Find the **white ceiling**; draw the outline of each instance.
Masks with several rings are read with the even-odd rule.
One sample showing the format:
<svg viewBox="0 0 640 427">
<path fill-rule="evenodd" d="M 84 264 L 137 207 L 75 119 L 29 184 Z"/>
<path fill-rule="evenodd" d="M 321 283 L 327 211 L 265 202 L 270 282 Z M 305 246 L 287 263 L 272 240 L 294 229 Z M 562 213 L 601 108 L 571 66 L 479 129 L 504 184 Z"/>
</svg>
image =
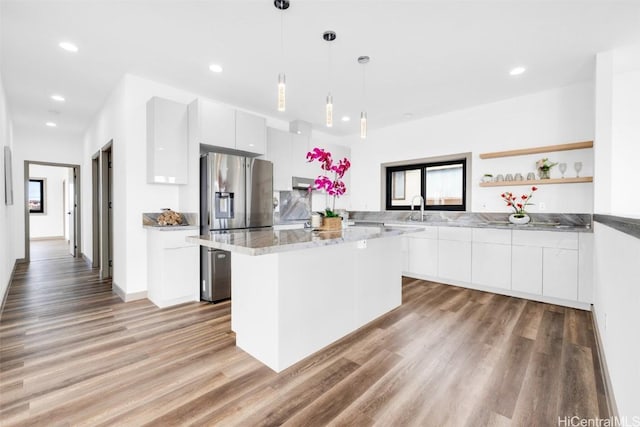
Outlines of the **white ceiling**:
<svg viewBox="0 0 640 427">
<path fill-rule="evenodd" d="M 82 0 L 71 1 L 33 0 L 4 1 L 0 2 L 1 72 L 11 117 L 17 126 L 43 127 L 46 121 L 57 121 L 59 131 L 79 133 L 85 130 L 122 75 L 128 72 L 284 120 L 302 119 L 323 130 L 324 102 L 328 88 L 328 47 L 321 34 L 328 28 L 337 32 L 337 40 L 332 43 L 332 65 L 331 82 L 336 120 L 332 133 L 339 135 L 356 133 L 362 101 L 362 66 L 355 61 L 360 54 L 372 57 L 367 69 L 366 107 L 371 129 L 408 120 L 404 113 L 412 113 L 413 119 L 573 83 L 593 79 L 595 53 L 623 45 L 640 42 L 640 1 L 567 1 L 549 0 L 455 1 L 291 0 L 291 7 L 284 14 L 284 68 L 280 52 L 280 13 L 270 0 L 146 1 Z M 287 74 L 287 112 L 276 112 L 276 81 L 281 68 Z M 76 43 L 80 50 L 75 55 L 61 50 L 57 44 L 65 39 Z M 508 71 L 518 64 L 527 67 L 525 75 L 509 77 Z M 212 61 L 223 65 L 224 73 L 214 75 L 207 68 Z M 64 95 L 68 101 L 60 105 L 48 97 L 55 92 Z M 350 123 L 339 122 L 343 113 L 353 117 Z"/>
</svg>

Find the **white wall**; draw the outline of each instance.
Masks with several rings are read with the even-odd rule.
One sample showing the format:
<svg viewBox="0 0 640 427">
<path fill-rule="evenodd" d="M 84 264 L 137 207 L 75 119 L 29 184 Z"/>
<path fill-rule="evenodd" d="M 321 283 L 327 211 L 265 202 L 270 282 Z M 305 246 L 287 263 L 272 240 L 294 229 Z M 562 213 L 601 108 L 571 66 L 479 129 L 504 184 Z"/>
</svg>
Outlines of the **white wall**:
<svg viewBox="0 0 640 427">
<path fill-rule="evenodd" d="M 598 177 L 594 191 L 595 213 L 640 218 L 640 201 L 637 195 L 637 185 L 640 181 L 637 163 L 640 156 L 640 99 L 640 45 L 599 54 L 597 58 L 596 89 L 596 169 Z M 640 364 L 637 359 L 640 352 L 640 335 L 637 329 L 638 320 L 637 315 L 640 310 L 640 276 L 637 271 L 637 265 L 640 258 L 640 239 L 620 232 L 596 222 L 594 229 L 594 272 L 594 307 L 609 373 L 619 414 L 623 416 L 640 416 L 640 400 L 637 387 L 640 382 Z"/>
<path fill-rule="evenodd" d="M 480 188 L 478 184 L 484 173 L 526 173 L 535 170 L 535 161 L 546 156 L 553 161 L 563 161 L 569 164 L 567 176 L 575 176 L 573 161 L 583 161 L 581 176 L 593 175 L 593 149 L 485 160 L 478 159 L 480 153 L 592 140 L 594 136 L 594 104 L 592 83 L 583 83 L 413 121 L 380 129 L 370 130 L 366 141 L 354 136 L 348 138 L 352 149 L 351 196 L 351 208 L 357 210 L 379 210 L 385 208 L 381 203 L 381 178 L 380 165 L 384 163 L 469 152 L 473 152 L 471 165 L 472 177 L 471 211 L 487 211 L 508 212 L 498 195 L 508 189 L 517 193 L 527 190 L 526 187 L 500 187 Z M 534 198 L 535 205 L 528 211 L 539 212 L 537 203 L 545 202 L 547 212 L 591 213 L 593 209 L 593 184 L 542 185 Z M 552 170 L 552 177 L 560 177 L 557 167 Z"/>
<path fill-rule="evenodd" d="M 15 126 L 14 133 L 13 176 L 14 182 L 14 198 L 18 213 L 15 218 L 14 225 L 17 237 L 14 243 L 15 250 L 18 258 L 23 258 L 25 253 L 24 240 L 25 229 L 24 212 L 26 204 L 25 197 L 24 164 L 25 160 L 64 164 L 82 164 L 82 153 L 81 136 L 65 132 L 59 128 L 47 128 L 43 124 L 42 128 Z M 81 188 L 89 185 L 90 181 L 81 182 Z M 81 247 L 83 253 L 85 248 Z"/>
<path fill-rule="evenodd" d="M 594 269 L 595 297 L 594 308 L 609 374 L 619 414 L 624 417 L 640 416 L 640 398 L 638 392 L 638 384 L 640 384 L 640 333 L 638 333 L 638 313 L 640 313 L 640 276 L 637 271 L 637 265 L 640 258 L 640 239 L 620 232 L 605 225 L 596 223 L 594 227 L 595 263 Z"/>
<path fill-rule="evenodd" d="M 16 197 L 15 182 L 15 174 L 13 179 L 14 183 L 14 204 L 7 206 L 5 203 L 5 197 L 4 190 L 5 186 L 4 169 L 4 147 L 7 146 L 13 150 L 14 145 L 13 140 L 12 124 L 8 114 L 4 89 L 2 82 L 2 77 L 0 74 L 0 150 L 2 150 L 0 157 L 2 159 L 0 163 L 0 299 L 4 299 L 5 293 L 7 289 L 13 268 L 18 257 L 16 247 L 17 234 L 15 225 L 18 214 L 18 208 L 20 205 L 20 199 Z M 13 159 L 12 164 L 15 169 L 16 165 L 15 153 L 12 154 Z"/>
<path fill-rule="evenodd" d="M 64 223 L 67 209 L 64 205 L 63 196 L 68 189 L 63 190 L 63 186 L 66 186 L 69 168 L 38 165 L 30 165 L 30 178 L 45 178 L 45 210 L 44 214 L 30 214 L 30 238 L 63 237 L 65 233 Z"/>
</svg>

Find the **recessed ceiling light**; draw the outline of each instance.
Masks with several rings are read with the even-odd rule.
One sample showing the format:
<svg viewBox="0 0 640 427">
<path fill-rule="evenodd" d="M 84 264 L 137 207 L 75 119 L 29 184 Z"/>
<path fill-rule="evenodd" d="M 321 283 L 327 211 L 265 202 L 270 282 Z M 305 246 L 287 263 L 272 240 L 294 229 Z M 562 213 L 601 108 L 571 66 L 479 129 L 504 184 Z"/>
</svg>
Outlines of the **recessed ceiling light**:
<svg viewBox="0 0 640 427">
<path fill-rule="evenodd" d="M 65 100 L 65 98 L 63 96 L 56 94 L 52 95 L 51 94 L 51 99 L 52 99 L 59 102 L 64 102 Z"/>
<path fill-rule="evenodd" d="M 526 70 L 526 68 L 524 67 L 520 66 L 512 69 L 509 73 L 512 76 L 520 75 L 524 73 Z"/>
<path fill-rule="evenodd" d="M 67 51 L 72 52 L 78 52 L 78 48 L 75 44 L 68 42 L 61 42 L 60 44 L 59 42 L 59 47 Z"/>
<path fill-rule="evenodd" d="M 340 119 L 344 122 L 349 122 L 351 120 L 349 116 L 344 116 Z"/>
<path fill-rule="evenodd" d="M 57 124 L 53 122 L 46 122 L 46 126 L 51 127 L 57 127 Z"/>
<path fill-rule="evenodd" d="M 210 64 L 209 67 L 210 71 L 214 72 L 215 73 L 221 73 L 223 70 L 222 66 L 221 66 L 217 64 Z"/>
</svg>

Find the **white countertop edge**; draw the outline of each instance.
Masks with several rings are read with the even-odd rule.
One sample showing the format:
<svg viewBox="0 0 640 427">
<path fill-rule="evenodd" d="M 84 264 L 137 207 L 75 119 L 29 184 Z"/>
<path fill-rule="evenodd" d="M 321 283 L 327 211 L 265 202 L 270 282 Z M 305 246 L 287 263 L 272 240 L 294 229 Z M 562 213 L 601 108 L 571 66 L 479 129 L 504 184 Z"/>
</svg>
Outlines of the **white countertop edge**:
<svg viewBox="0 0 640 427">
<path fill-rule="evenodd" d="M 178 226 L 159 226 L 143 225 L 143 229 L 148 229 L 156 231 L 163 231 L 161 232 L 170 231 L 177 231 L 194 230 L 198 230 L 201 228 L 200 227 L 196 225 Z"/>
</svg>

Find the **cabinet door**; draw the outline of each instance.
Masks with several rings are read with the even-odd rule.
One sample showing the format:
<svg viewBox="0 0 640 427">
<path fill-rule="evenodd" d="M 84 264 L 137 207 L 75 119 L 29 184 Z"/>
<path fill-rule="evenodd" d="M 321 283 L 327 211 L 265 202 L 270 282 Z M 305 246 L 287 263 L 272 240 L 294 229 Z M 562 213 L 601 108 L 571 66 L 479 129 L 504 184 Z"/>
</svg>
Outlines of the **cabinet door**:
<svg viewBox="0 0 640 427">
<path fill-rule="evenodd" d="M 547 248 L 543 248 L 543 295 L 546 296 L 570 300 L 577 300 L 578 296 L 578 251 L 569 249 Z"/>
<path fill-rule="evenodd" d="M 288 132 L 281 131 L 276 129 L 268 128 L 267 137 L 267 142 L 266 159 L 273 163 L 273 183 L 274 191 L 286 191 L 291 190 L 292 166 L 291 154 L 292 134 Z"/>
<path fill-rule="evenodd" d="M 164 249 L 164 262 L 162 267 L 164 272 L 163 279 L 162 300 L 169 301 L 181 299 L 190 300 L 198 300 L 199 290 L 199 271 L 198 267 L 199 255 L 199 246 L 194 246 Z"/>
<path fill-rule="evenodd" d="M 266 151 L 266 120 L 262 117 L 257 116 L 241 111 L 236 111 L 235 116 L 235 124 L 236 128 L 235 137 L 235 149 L 257 154 L 264 154 Z"/>
<path fill-rule="evenodd" d="M 471 242 L 447 240 L 440 240 L 438 243 L 438 276 L 444 279 L 448 279 L 470 283 L 471 281 Z M 440 226 L 439 232 L 444 228 Z"/>
<path fill-rule="evenodd" d="M 438 241 L 433 239 L 408 237 L 408 256 L 409 260 L 408 265 L 408 271 L 416 274 L 434 277 L 435 278 L 438 274 Z"/>
<path fill-rule="evenodd" d="M 158 97 L 152 97 L 147 104 L 147 183 L 177 184 L 187 184 L 188 180 L 188 114 L 187 105 Z"/>
<path fill-rule="evenodd" d="M 512 253 L 511 276 L 512 290 L 522 292 L 538 295 L 542 295 L 543 283 L 542 273 L 543 269 L 543 250 L 541 247 L 529 246 L 520 246 L 514 245 L 512 248 Z"/>
<path fill-rule="evenodd" d="M 311 162 L 307 162 L 306 155 L 313 147 L 311 147 L 308 136 L 293 134 L 292 139 L 291 155 L 292 171 L 293 176 L 308 178 L 315 178 L 323 171 L 320 169 L 320 165 L 317 161 Z"/>
<path fill-rule="evenodd" d="M 478 242 L 474 242 L 472 248 L 472 282 L 475 284 L 505 289 L 511 289 L 511 245 Z"/>
<path fill-rule="evenodd" d="M 203 144 L 233 149 L 235 148 L 236 131 L 235 126 L 235 110 L 210 101 L 200 99 L 193 102 L 189 108 L 196 108 L 195 112 L 190 114 L 191 121 L 189 126 L 190 132 L 194 132 L 199 144 Z"/>
</svg>

